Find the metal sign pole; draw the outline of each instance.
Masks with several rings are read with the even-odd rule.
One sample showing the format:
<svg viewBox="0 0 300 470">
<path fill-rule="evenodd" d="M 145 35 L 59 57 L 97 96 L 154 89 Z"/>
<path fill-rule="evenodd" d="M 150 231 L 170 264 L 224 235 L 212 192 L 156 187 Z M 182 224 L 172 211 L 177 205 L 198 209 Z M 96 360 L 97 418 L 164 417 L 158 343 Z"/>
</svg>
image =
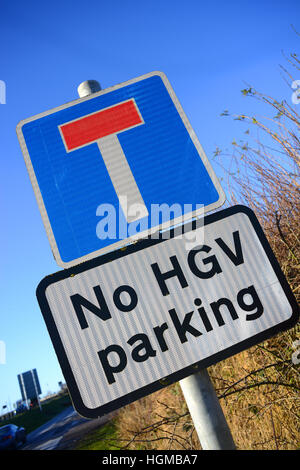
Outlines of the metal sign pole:
<svg viewBox="0 0 300 470">
<path fill-rule="evenodd" d="M 207 371 L 205 369 L 184 379 L 179 382 L 196 429 L 201 445 L 204 450 L 232 450 L 236 448 L 229 428 Z M 94 80 L 88 80 L 79 84 L 78 93 L 81 98 L 97 92 L 101 90 L 100 84 Z"/>
<path fill-rule="evenodd" d="M 197 373 L 183 379 L 179 382 L 192 418 L 203 450 L 235 450 L 235 445 L 232 436 L 207 370 L 203 369 Z"/>
</svg>

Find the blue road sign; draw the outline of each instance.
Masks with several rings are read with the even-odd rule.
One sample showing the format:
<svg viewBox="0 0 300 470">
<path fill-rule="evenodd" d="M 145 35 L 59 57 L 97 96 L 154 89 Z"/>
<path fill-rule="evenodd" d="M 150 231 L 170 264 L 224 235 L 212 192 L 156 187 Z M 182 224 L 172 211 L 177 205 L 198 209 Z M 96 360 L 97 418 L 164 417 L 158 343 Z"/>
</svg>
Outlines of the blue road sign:
<svg viewBox="0 0 300 470">
<path fill-rule="evenodd" d="M 224 203 L 225 197 L 217 178 L 166 76 L 160 72 L 153 72 L 58 107 L 22 121 L 17 125 L 17 133 L 34 190 L 55 259 L 60 266 L 68 267 L 117 248 L 156 231 L 190 219 L 220 206 Z"/>
</svg>

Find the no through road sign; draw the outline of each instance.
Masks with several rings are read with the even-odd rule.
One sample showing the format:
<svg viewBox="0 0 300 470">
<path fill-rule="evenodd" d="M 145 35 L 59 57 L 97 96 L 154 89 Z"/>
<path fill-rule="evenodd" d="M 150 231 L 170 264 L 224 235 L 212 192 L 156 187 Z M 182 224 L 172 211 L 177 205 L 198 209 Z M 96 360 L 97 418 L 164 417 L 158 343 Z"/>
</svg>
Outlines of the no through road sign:
<svg viewBox="0 0 300 470">
<path fill-rule="evenodd" d="M 195 372 L 195 364 L 203 368 L 264 340 L 281 330 L 291 327 L 298 319 L 298 306 L 253 212 L 242 206 L 236 206 L 205 217 L 204 224 L 199 220 L 183 234 L 175 231 L 165 233 L 158 239 L 145 239 L 122 250 L 115 251 L 47 277 L 37 287 L 37 297 L 76 410 L 85 417 L 97 417 L 104 414 Z"/>
<path fill-rule="evenodd" d="M 143 238 L 160 228 L 164 229 L 220 207 L 225 202 L 225 194 L 166 76 L 160 72 L 152 72 L 71 102 L 21 121 L 17 127 L 17 133 L 32 184 L 54 256 L 59 265 L 66 268 L 123 246 L 137 238 Z M 111 207 L 113 222 L 109 219 L 110 230 L 106 229 L 107 213 Z M 159 214 L 153 212 L 156 206 L 163 206 Z"/>
</svg>

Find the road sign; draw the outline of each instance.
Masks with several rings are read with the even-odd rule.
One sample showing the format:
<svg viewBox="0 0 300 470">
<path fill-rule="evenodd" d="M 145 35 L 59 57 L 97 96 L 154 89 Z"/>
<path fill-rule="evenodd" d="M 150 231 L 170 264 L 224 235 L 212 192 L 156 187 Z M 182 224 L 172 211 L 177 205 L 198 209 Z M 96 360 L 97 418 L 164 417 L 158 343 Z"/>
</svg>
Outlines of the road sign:
<svg viewBox="0 0 300 470">
<path fill-rule="evenodd" d="M 24 401 L 28 399 L 33 399 L 38 398 L 41 393 L 41 389 L 36 369 L 33 369 L 26 372 L 19 374 L 18 375 L 18 380 L 20 388 L 23 401 Z"/>
<path fill-rule="evenodd" d="M 37 297 L 75 407 L 85 417 L 98 417 L 195 372 L 195 367 L 204 368 L 264 340 L 280 331 L 291 327 L 298 319 L 298 306 L 253 212 L 243 206 L 236 206 L 205 217 L 204 224 L 199 220 L 190 224 L 184 234 L 171 230 L 169 238 L 148 239 L 93 259 L 45 278 L 37 287 Z"/>
<path fill-rule="evenodd" d="M 60 266 L 68 267 L 125 245 L 137 237 L 141 238 L 152 232 L 186 221 L 205 212 L 215 209 L 223 204 L 225 196 L 205 154 L 166 76 L 160 72 L 153 72 L 72 102 L 22 121 L 17 125 L 17 133 L 34 190 L 55 259 Z"/>
</svg>

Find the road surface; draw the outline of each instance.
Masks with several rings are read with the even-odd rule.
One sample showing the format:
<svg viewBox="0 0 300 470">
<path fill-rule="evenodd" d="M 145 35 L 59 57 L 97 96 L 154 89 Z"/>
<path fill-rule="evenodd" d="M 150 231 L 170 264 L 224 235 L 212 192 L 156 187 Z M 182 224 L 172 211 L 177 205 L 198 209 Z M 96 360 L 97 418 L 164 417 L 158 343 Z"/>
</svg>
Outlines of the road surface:
<svg viewBox="0 0 300 470">
<path fill-rule="evenodd" d="M 27 443 L 20 449 L 25 450 L 36 450 L 69 449 L 81 438 L 87 433 L 101 426 L 111 419 L 112 415 L 106 415 L 98 419 L 88 420 L 82 417 L 70 406 L 51 420 L 27 435 Z"/>
</svg>

